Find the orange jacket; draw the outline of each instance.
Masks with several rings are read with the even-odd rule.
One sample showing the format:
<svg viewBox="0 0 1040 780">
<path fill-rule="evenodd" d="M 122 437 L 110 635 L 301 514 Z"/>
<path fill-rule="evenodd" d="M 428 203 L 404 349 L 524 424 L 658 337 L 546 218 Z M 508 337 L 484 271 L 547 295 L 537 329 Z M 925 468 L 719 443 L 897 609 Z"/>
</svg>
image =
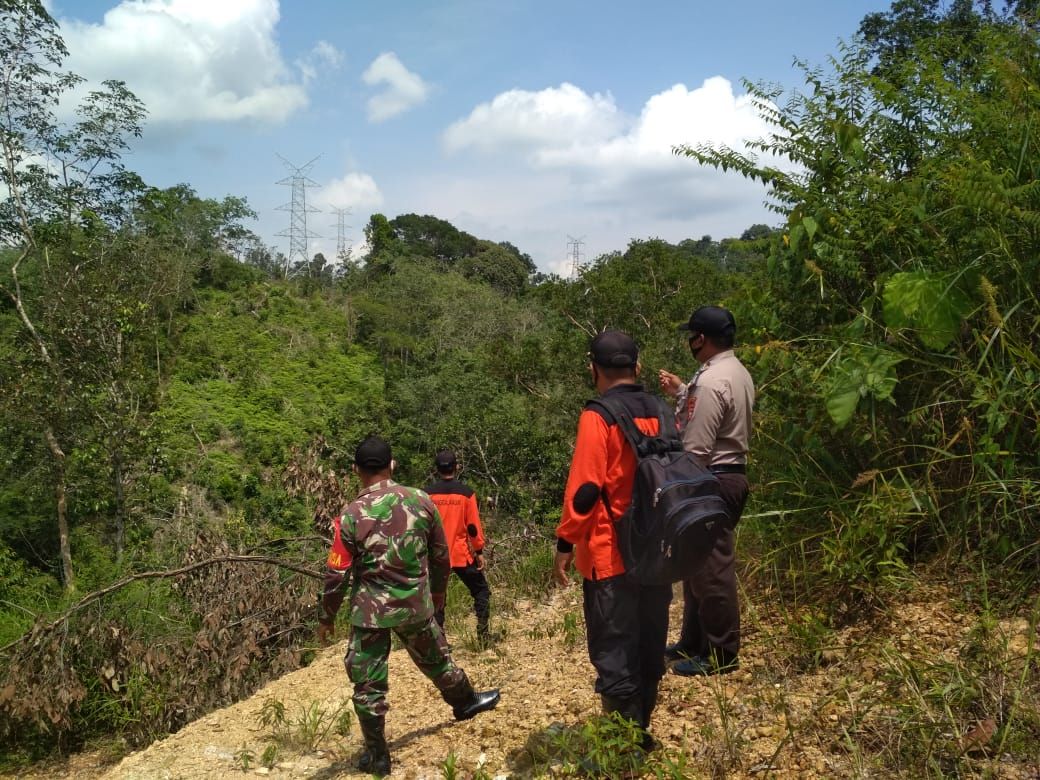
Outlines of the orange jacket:
<svg viewBox="0 0 1040 780">
<path fill-rule="evenodd" d="M 457 479 L 440 479 L 428 485 L 425 489 L 437 507 L 441 516 L 449 549 L 450 561 L 453 568 L 465 567 L 474 562 L 474 554 L 482 551 L 485 543 L 475 492 Z"/>
<path fill-rule="evenodd" d="M 603 579 L 624 573 L 624 566 L 618 546 L 612 519 L 604 504 L 604 496 L 609 502 L 613 519 L 619 519 L 630 505 L 636 466 L 636 458 L 623 433 L 605 409 L 595 406 L 584 409 L 579 419 L 575 447 L 565 491 L 561 520 L 557 529 L 558 549 L 568 551 L 573 546 L 575 553 L 575 566 L 584 578 L 591 580 Z M 640 430 L 647 435 L 658 434 L 657 400 L 645 392 L 640 384 L 624 384 L 612 387 L 606 394 L 620 397 Z"/>
</svg>

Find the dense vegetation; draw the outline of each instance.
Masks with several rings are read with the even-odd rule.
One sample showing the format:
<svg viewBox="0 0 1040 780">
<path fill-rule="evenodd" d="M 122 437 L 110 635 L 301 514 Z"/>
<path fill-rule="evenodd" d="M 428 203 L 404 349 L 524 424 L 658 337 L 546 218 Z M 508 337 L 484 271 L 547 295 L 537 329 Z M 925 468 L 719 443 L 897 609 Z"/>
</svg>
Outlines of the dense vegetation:
<svg viewBox="0 0 1040 780">
<path fill-rule="evenodd" d="M 251 211 L 241 199 L 202 200 L 186 185 L 157 191 L 123 168 L 120 155 L 140 129 L 145 109 L 116 81 L 87 96 L 72 124 L 55 119 L 57 102 L 77 81 L 60 67 L 65 51 L 55 24 L 36 0 L 2 0 L 0 138 L 6 194 L 0 206 L 0 419 L 0 748 L 11 755 L 118 733 L 136 744 L 163 733 L 307 660 L 314 586 L 329 510 L 351 488 L 338 479 L 358 438 L 376 430 L 393 442 L 404 482 L 424 484 L 434 450 L 454 446 L 479 494 L 492 498 L 499 578 L 538 581 L 524 561 L 544 548 L 556 519 L 576 416 L 590 390 L 583 359 L 589 335 L 606 326 L 628 329 L 642 346 L 646 371 L 693 367 L 675 326 L 701 303 L 725 303 L 738 315 L 740 353 L 759 385 L 752 477 L 756 491 L 740 540 L 757 583 L 783 594 L 795 628 L 814 641 L 837 625 L 881 609 L 920 572 L 948 567 L 969 599 L 992 599 L 1009 611 L 1037 599 L 1040 418 L 1040 56 L 1036 18 L 1022 1 L 1000 13 L 983 4 L 904 0 L 868 18 L 827 69 L 806 67 L 807 90 L 787 97 L 749 83 L 775 133 L 750 149 L 684 148 L 676 152 L 768 183 L 778 222 L 727 240 L 639 241 L 593 261 L 576 279 L 545 278 L 516 246 L 476 238 L 431 215 L 373 216 L 366 230 L 370 254 L 288 269 L 243 226 Z M 997 703 L 979 693 L 962 711 L 995 718 L 1009 747 L 1040 741 L 1040 716 L 1016 705 L 1040 686 L 1035 663 Z M 95 598 L 92 593 L 125 579 L 127 584 Z"/>
</svg>

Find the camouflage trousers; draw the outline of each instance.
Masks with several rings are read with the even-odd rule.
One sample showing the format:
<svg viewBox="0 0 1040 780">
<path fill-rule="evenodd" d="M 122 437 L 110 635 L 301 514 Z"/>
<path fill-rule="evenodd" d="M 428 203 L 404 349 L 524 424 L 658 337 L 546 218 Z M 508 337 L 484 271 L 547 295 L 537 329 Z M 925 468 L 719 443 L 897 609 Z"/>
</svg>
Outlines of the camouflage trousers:
<svg viewBox="0 0 1040 780">
<path fill-rule="evenodd" d="M 390 628 L 373 628 L 353 627 L 345 664 L 348 677 L 354 685 L 353 704 L 360 720 L 384 717 L 388 708 L 386 697 L 388 690 L 388 661 L 391 643 L 391 631 L 396 634 L 416 665 L 436 686 L 445 702 L 453 706 L 464 705 L 472 700 L 474 691 L 466 673 L 453 662 L 443 633 L 431 617 L 427 621 Z"/>
</svg>

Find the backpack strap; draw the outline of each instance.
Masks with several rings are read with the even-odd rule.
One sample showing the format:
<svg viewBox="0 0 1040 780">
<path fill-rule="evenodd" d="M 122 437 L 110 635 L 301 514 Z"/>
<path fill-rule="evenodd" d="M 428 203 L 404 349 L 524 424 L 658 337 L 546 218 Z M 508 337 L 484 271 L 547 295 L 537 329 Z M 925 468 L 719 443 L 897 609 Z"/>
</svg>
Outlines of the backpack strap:
<svg viewBox="0 0 1040 780">
<path fill-rule="evenodd" d="M 653 454 L 663 454 L 670 451 L 681 451 L 682 443 L 679 438 L 673 414 L 670 408 L 656 396 L 652 396 L 658 408 L 658 426 L 659 436 L 649 437 L 639 430 L 627 408 L 618 398 L 610 396 L 600 396 L 587 402 L 585 407 L 597 406 L 606 411 L 620 428 L 633 451 L 638 461 Z M 600 496 L 611 522 L 616 522 L 605 486 L 600 490 Z"/>
<path fill-rule="evenodd" d="M 617 397 L 601 396 L 588 402 L 586 407 L 596 405 L 607 411 L 618 425 L 638 459 L 642 459 L 650 455 L 682 450 L 682 446 L 671 409 L 656 396 L 652 396 L 657 407 L 658 431 L 657 436 L 648 436 L 639 430 L 627 408 Z"/>
<path fill-rule="evenodd" d="M 602 396 L 588 402 L 587 406 L 598 406 L 607 411 L 621 430 L 637 458 L 645 457 L 646 453 L 641 446 L 646 438 L 636 425 L 625 407 L 618 399 L 606 396 Z"/>
</svg>

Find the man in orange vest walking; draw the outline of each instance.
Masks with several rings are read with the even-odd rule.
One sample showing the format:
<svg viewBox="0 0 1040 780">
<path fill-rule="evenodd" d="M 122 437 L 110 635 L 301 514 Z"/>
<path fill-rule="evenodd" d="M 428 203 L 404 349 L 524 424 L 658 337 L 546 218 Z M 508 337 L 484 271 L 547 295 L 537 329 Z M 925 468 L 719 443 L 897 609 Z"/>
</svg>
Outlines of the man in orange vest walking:
<svg viewBox="0 0 1040 780">
<path fill-rule="evenodd" d="M 435 456 L 435 467 L 439 478 L 425 488 L 440 512 L 448 545 L 452 570 L 468 589 L 473 599 L 477 623 L 477 637 L 480 644 L 486 647 L 493 640 L 489 627 L 490 611 L 490 588 L 486 577 L 483 553 L 485 541 L 475 491 L 458 479 L 459 468 L 456 454 L 450 450 L 442 450 Z M 444 610 L 441 606 L 436 615 L 437 621 L 444 628 Z"/>
</svg>

